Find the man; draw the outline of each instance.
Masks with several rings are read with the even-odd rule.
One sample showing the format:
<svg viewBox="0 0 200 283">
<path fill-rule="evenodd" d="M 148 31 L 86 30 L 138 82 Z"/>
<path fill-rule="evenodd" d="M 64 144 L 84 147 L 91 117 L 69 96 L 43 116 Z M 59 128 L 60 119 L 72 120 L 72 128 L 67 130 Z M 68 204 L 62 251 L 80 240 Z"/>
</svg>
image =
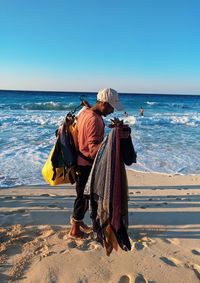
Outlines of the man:
<svg viewBox="0 0 200 283">
<path fill-rule="evenodd" d="M 71 220 L 72 227 L 69 234 L 74 237 L 81 238 L 86 238 L 87 236 L 86 232 L 89 232 L 91 229 L 83 223 L 83 219 L 85 214 L 88 209 L 89 204 L 89 200 L 85 197 L 83 192 L 89 176 L 92 166 L 93 161 L 100 146 L 103 140 L 104 136 L 104 128 L 105 126 L 103 121 L 102 116 L 106 117 L 108 115 L 114 112 L 114 109 L 121 111 L 123 108 L 119 101 L 119 97 L 117 91 L 111 88 L 107 88 L 99 91 L 97 95 L 97 101 L 91 108 L 87 108 L 81 111 L 77 118 L 78 140 L 78 145 L 79 149 L 77 161 L 77 175 L 76 190 L 77 196 L 74 203 L 74 207 L 73 216 Z"/>
<path fill-rule="evenodd" d="M 140 116 L 144 116 L 144 111 L 143 107 L 140 107 Z"/>
</svg>

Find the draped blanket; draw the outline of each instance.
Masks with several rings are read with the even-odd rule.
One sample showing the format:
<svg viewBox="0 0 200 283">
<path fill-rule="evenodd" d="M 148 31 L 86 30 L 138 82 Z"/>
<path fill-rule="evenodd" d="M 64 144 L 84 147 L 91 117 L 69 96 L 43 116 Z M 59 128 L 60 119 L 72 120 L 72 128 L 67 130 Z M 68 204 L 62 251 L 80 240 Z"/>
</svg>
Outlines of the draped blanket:
<svg viewBox="0 0 200 283">
<path fill-rule="evenodd" d="M 96 202 L 97 212 L 94 220 L 92 221 L 99 224 L 98 229 L 101 229 L 104 244 L 109 255 L 114 247 L 116 250 L 116 240 L 120 247 L 125 250 L 130 250 L 131 248 L 130 242 L 127 234 L 128 222 L 128 188 L 125 167 L 122 156 L 122 152 L 120 140 L 120 128 L 116 127 L 112 128 L 108 136 L 106 136 L 95 158 L 92 169 L 85 188 L 84 194 L 89 195 Z M 90 206 L 93 206 L 92 202 Z"/>
</svg>

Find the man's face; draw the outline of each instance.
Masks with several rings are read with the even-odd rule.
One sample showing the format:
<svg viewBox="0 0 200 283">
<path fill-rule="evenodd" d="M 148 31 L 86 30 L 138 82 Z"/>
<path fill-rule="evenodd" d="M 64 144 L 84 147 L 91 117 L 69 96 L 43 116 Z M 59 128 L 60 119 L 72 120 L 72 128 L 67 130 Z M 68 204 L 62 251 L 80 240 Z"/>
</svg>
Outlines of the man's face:
<svg viewBox="0 0 200 283">
<path fill-rule="evenodd" d="M 102 106 L 101 111 L 103 116 L 106 116 L 114 112 L 114 108 L 107 102 L 102 102 Z"/>
</svg>

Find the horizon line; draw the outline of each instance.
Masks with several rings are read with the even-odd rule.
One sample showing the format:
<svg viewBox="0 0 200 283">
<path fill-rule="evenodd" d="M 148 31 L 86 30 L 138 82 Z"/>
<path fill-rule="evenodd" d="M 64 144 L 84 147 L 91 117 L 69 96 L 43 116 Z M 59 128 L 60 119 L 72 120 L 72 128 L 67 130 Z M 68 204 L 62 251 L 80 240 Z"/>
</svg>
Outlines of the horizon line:
<svg viewBox="0 0 200 283">
<path fill-rule="evenodd" d="M 45 92 L 60 93 L 86 93 L 95 94 L 99 91 L 88 91 L 68 90 L 65 91 L 61 90 L 27 90 L 21 89 L 23 90 L 15 89 L 0 89 L 0 92 L 4 91 L 11 92 L 42 92 L 47 93 Z M 162 93 L 144 92 L 117 92 L 120 94 L 124 94 L 145 95 L 171 95 L 194 96 L 200 96 L 200 94 L 192 94 L 186 93 L 188 94 L 182 93 Z"/>
</svg>

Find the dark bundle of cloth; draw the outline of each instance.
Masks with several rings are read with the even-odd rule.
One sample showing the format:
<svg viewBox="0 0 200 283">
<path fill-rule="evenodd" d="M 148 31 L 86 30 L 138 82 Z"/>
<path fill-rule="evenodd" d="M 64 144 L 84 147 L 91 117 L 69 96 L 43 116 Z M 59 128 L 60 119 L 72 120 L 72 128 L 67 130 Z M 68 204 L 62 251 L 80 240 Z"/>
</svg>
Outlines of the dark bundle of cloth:
<svg viewBox="0 0 200 283">
<path fill-rule="evenodd" d="M 57 176 L 57 168 L 62 168 L 61 174 L 62 174 L 64 180 L 66 173 L 68 176 L 69 180 L 71 184 L 75 184 L 75 178 L 74 167 L 76 164 L 76 151 L 70 131 L 70 125 L 72 125 L 74 118 L 75 117 L 70 114 L 69 113 L 66 117 L 64 122 L 62 126 L 56 131 L 57 139 L 51 158 L 52 165 L 54 174 L 53 173 L 52 181 L 61 176 Z M 60 175 L 60 170 L 59 173 Z"/>
<path fill-rule="evenodd" d="M 119 245 L 123 250 L 127 251 L 131 249 L 131 245 L 129 239 L 127 231 L 128 227 L 128 189 L 124 158 L 129 157 L 128 162 L 130 166 L 130 160 L 134 160 L 136 163 L 136 153 L 135 153 L 131 138 L 124 139 L 120 138 L 120 132 L 122 131 L 122 127 L 113 127 L 108 136 L 106 136 L 96 156 L 84 193 L 90 195 L 91 203 L 91 209 L 92 211 L 91 216 L 93 223 L 93 228 L 96 233 L 98 239 L 106 249 L 107 255 L 111 253 L 113 249 L 117 250 Z M 124 154 L 125 150 L 129 150 L 129 153 Z M 127 149 L 122 148 L 126 146 Z M 130 143 L 128 147 L 128 143 Z"/>
</svg>

